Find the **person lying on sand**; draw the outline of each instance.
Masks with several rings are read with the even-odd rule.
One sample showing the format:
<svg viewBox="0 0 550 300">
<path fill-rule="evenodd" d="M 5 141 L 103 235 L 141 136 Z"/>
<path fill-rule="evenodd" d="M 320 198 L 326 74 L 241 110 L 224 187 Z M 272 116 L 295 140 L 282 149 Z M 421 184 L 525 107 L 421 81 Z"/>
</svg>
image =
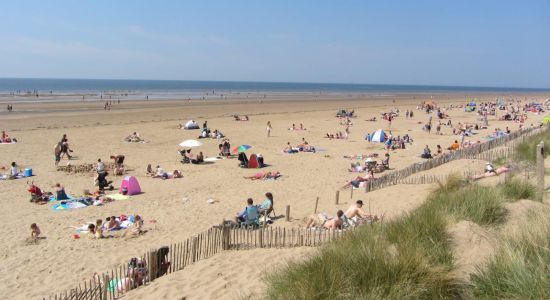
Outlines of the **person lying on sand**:
<svg viewBox="0 0 550 300">
<path fill-rule="evenodd" d="M 154 178 L 158 178 L 167 179 L 168 177 L 168 173 L 163 170 L 160 166 L 161 165 L 157 165 L 156 167 L 156 171 L 155 172 L 152 176 Z"/>
<path fill-rule="evenodd" d="M 235 121 L 249 121 L 249 119 L 248 115 L 233 115 Z"/>
<path fill-rule="evenodd" d="M 124 138 L 125 141 L 130 142 L 140 142 L 144 141 L 139 135 L 137 132 L 134 132 L 128 136 Z"/>
<path fill-rule="evenodd" d="M 485 169 L 485 173 L 476 175 L 473 175 L 472 178 L 474 180 L 478 180 L 482 178 L 490 177 L 499 175 L 510 171 L 510 168 L 504 166 L 500 167 L 495 170 L 492 164 L 488 163 L 487 162 Z"/>
<path fill-rule="evenodd" d="M 276 179 L 283 175 L 278 171 L 274 172 L 268 172 L 264 173 L 260 172 L 255 174 L 251 176 L 244 176 L 242 177 L 246 179 L 257 180 Z"/>
<path fill-rule="evenodd" d="M 325 138 L 334 139 L 345 139 L 347 138 L 346 135 L 345 135 L 341 132 L 337 132 L 336 134 L 332 134 L 326 133 Z"/>
<path fill-rule="evenodd" d="M 344 212 L 342 210 L 338 210 L 335 217 L 329 217 L 326 213 L 322 213 L 310 216 L 307 220 L 305 227 L 308 228 L 321 227 L 327 229 L 339 229 L 342 227 L 343 223 L 342 217 L 344 216 Z"/>
<path fill-rule="evenodd" d="M 354 188 L 358 188 L 359 187 L 361 182 L 367 182 L 365 181 L 375 180 L 373 170 L 369 170 L 368 174 L 364 177 L 362 176 L 358 176 L 353 180 L 350 181 L 343 186 L 342 189 L 346 189 L 353 186 Z"/>
<path fill-rule="evenodd" d="M 362 166 L 361 163 L 357 162 L 355 163 L 351 163 L 351 167 L 347 170 L 350 172 L 362 172 L 366 170 L 366 166 Z"/>
<path fill-rule="evenodd" d="M 369 154 L 362 154 L 346 155 L 342 156 L 345 158 L 352 159 L 359 159 L 368 158 L 366 157 L 374 158 L 378 157 L 378 153 L 373 153 Z"/>
<path fill-rule="evenodd" d="M 2 133 L 0 137 L 0 143 L 8 143 L 17 142 L 17 139 L 13 138 L 10 138 L 8 134 L 4 131 L 2 131 Z"/>
</svg>

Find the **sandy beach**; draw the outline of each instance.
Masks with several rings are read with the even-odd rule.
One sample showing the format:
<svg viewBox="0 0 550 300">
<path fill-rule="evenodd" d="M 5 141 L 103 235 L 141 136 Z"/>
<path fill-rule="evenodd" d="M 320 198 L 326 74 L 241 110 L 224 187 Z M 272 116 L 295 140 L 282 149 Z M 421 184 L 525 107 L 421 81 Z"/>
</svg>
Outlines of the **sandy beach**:
<svg viewBox="0 0 550 300">
<path fill-rule="evenodd" d="M 76 284 L 148 250 L 182 240 L 231 218 L 245 206 L 248 197 L 261 204 L 267 191 L 273 193 L 276 215 L 283 215 L 286 204 L 291 206 L 291 221 L 276 220 L 274 226 L 297 227 L 302 224 L 302 219 L 313 213 L 316 197 L 320 198 L 318 210 L 334 214 L 337 209 L 345 209 L 356 200 L 369 201 L 371 212 L 393 218 L 420 205 L 432 187 L 428 185 L 399 185 L 366 194 L 363 190 L 356 190 L 351 199 L 349 190 L 341 190 L 340 205 L 334 203 L 335 192 L 358 174 L 347 171 L 353 161 L 343 156 L 378 153 L 380 161 L 385 152 L 383 144 L 365 142 L 365 135 L 379 129 L 389 130 L 389 124 L 379 115 L 397 107 L 402 114 L 391 123 L 392 136 L 409 134 L 414 140 L 403 150 L 391 151 L 390 172 L 423 160 L 420 155 L 427 144 L 434 152 L 437 144 L 445 149 L 458 138 L 449 126 L 442 126 L 441 136 L 421 130 L 429 115 L 416 108 L 419 103 L 430 99 L 428 94 L 398 94 L 390 96 L 333 94 L 319 99 L 295 96 L 278 99 L 233 99 L 229 101 L 208 100 L 126 101 L 113 104 L 111 110 L 105 111 L 100 101 L 76 102 L 15 103 L 13 113 L 0 112 L 0 130 L 6 130 L 18 143 L 0 146 L 0 166 L 8 167 L 13 160 L 22 168 L 32 167 L 35 177 L 0 181 L 0 202 L 4 224 L 0 229 L 0 256 L 3 262 L 0 267 L 0 294 L 7 299 L 36 299 L 71 288 Z M 111 155 L 124 154 L 127 174 L 136 176 L 143 192 L 127 200 L 66 211 L 53 211 L 51 204 L 37 205 L 29 202 L 28 181 L 32 181 L 46 191 L 51 191 L 54 184 L 61 183 L 71 195 L 81 195 L 85 189 L 94 190 L 92 174 L 69 174 L 55 169 L 53 147 L 66 133 L 75 159 L 61 159 L 60 166 L 94 163 L 100 158 L 107 162 Z M 149 287 L 133 292 L 138 299 L 222 298 L 259 297 L 263 286 L 257 281 L 247 282 L 247 276 L 261 277 L 261 269 L 251 273 L 230 271 L 238 266 L 246 266 L 247 261 L 236 251 L 193 265 L 181 275 L 171 275 L 161 279 L 167 288 Z M 208 120 L 208 128 L 221 130 L 235 147 L 244 143 L 253 147 L 246 154 L 261 153 L 269 166 L 261 171 L 279 171 L 283 176 L 276 180 L 250 180 L 242 177 L 254 175 L 258 170 L 239 168 L 237 159 L 224 159 L 201 165 L 181 164 L 178 144 L 184 140 L 197 138 L 201 130 L 182 130 L 176 126 L 194 119 L 200 124 Z M 133 239 L 117 238 L 91 240 L 86 238 L 74 239 L 74 226 L 120 214 L 128 215 L 139 214 L 145 219 L 146 234 Z M 550 97 L 542 93 L 505 94 L 483 93 L 452 93 L 432 96 L 439 106 L 464 105 L 474 98 L 479 102 L 513 98 L 526 102 L 536 101 L 543 102 Z M 482 172 L 484 161 L 462 159 L 432 170 L 438 174 L 467 171 Z M 358 118 L 353 118 L 348 139 L 327 139 L 325 134 L 345 131 L 335 113 L 339 108 L 354 109 Z M 489 117 L 489 126 L 465 140 L 475 142 L 492 133 L 496 128 L 518 130 L 520 123 L 496 120 L 502 112 L 497 111 L 498 115 Z M 145 176 L 146 164 L 159 165 L 166 171 L 182 170 L 184 178 L 164 180 Z M 476 113 L 466 113 L 462 107 L 445 110 L 454 123 L 481 123 Z M 289 141 L 292 145 L 300 144 L 303 138 L 319 150 L 315 153 L 286 154 L 282 151 Z M 206 157 L 217 157 L 220 140 L 202 139 L 203 146 L 193 149 L 194 154 L 202 151 Z M 46 238 L 37 244 L 26 244 L 30 223 L 37 223 Z M 312 249 L 281 250 L 280 261 L 308 256 Z M 524 126 L 537 125 L 544 116 L 529 112 Z M 126 143 L 123 138 L 136 131 L 147 143 Z M 278 249 L 255 252 L 261 258 L 272 257 Z M 234 114 L 248 115 L 251 120 L 238 122 L 233 119 Z M 302 123 L 307 130 L 301 131 L 287 130 L 293 125 Z M 123 177 L 110 175 L 117 189 Z M 267 138 L 266 125 L 269 120 L 272 125 L 271 137 Z M 415 111 L 412 119 L 403 117 L 406 110 Z M 206 286 L 210 294 L 199 295 Z M 373 117 L 378 118 L 376 122 L 365 121 Z"/>
</svg>

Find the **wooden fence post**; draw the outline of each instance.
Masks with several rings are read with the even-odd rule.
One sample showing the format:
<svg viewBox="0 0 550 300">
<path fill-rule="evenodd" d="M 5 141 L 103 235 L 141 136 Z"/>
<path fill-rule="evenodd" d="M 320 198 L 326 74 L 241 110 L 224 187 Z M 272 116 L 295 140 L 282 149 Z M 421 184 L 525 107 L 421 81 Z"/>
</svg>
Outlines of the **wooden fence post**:
<svg viewBox="0 0 550 300">
<path fill-rule="evenodd" d="M 536 150 L 536 160 L 537 168 L 536 166 L 537 176 L 537 200 L 542 201 L 544 193 L 544 177 L 545 173 L 544 162 L 544 142 L 542 141 L 537 145 Z"/>
<path fill-rule="evenodd" d="M 102 291 L 101 291 L 103 295 L 103 299 L 107 299 L 108 294 L 109 280 L 109 275 L 105 274 L 103 276 L 103 284 Z"/>
<path fill-rule="evenodd" d="M 230 248 L 230 227 L 225 224 L 225 219 L 222 226 L 222 250 L 229 250 Z"/>
<path fill-rule="evenodd" d="M 318 196 L 316 199 L 314 213 L 315 215 L 317 213 L 319 198 Z"/>
<path fill-rule="evenodd" d="M 149 281 L 153 281 L 156 279 L 157 271 L 157 251 L 158 250 L 154 249 L 148 252 L 148 267 L 149 277 Z"/>
<path fill-rule="evenodd" d="M 338 205 L 339 203 L 339 195 L 340 191 L 338 189 L 336 192 L 335 200 L 335 204 Z"/>
<path fill-rule="evenodd" d="M 286 205 L 286 220 L 287 222 L 290 221 L 290 205 Z"/>
</svg>

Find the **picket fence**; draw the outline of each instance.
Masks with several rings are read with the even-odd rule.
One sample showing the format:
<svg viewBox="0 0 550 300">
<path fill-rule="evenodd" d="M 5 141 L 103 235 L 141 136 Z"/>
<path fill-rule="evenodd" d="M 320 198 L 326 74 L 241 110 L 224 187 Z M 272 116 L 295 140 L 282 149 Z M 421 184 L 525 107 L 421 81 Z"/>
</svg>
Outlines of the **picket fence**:
<svg viewBox="0 0 550 300">
<path fill-rule="evenodd" d="M 416 173 L 429 170 L 455 160 L 466 159 L 479 159 L 494 162 L 496 159 L 512 155 L 516 146 L 524 141 L 525 138 L 538 134 L 550 127 L 546 126 L 544 127 L 532 127 L 523 129 L 502 137 L 496 138 L 490 141 L 483 143 L 475 144 L 469 147 L 443 154 L 431 159 L 428 159 L 420 163 L 415 163 L 403 169 L 383 175 L 374 180 L 366 182 L 365 187 L 365 192 L 368 192 L 403 183 L 405 179 Z"/>
<path fill-rule="evenodd" d="M 137 286 L 127 261 L 102 274 L 98 274 L 86 281 L 78 284 L 75 288 L 42 298 L 52 300 L 107 300 L 118 299 L 133 289 L 148 285 L 157 278 L 183 269 L 193 263 L 208 258 L 225 250 L 246 250 L 258 248 L 280 248 L 303 247 L 315 247 L 342 237 L 345 233 L 355 230 L 351 228 L 344 231 L 340 230 L 311 230 L 299 228 L 261 227 L 256 229 L 250 228 L 237 228 L 227 224 L 222 224 L 211 228 L 182 242 L 168 246 L 169 250 L 163 261 L 159 249 L 153 249 L 144 254 L 139 258 L 146 263 L 147 271 L 142 281 Z M 162 266 L 169 264 L 165 272 L 161 272 Z"/>
</svg>

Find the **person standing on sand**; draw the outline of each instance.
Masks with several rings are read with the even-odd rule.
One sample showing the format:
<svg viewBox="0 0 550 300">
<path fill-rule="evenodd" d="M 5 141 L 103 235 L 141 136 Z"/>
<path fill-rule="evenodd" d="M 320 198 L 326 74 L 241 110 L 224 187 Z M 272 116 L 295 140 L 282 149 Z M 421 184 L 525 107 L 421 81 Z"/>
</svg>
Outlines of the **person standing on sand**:
<svg viewBox="0 0 550 300">
<path fill-rule="evenodd" d="M 272 126 L 270 121 L 268 121 L 267 124 L 267 129 L 266 127 L 267 133 L 267 137 L 271 137 L 270 136 L 272 130 Z"/>
</svg>

